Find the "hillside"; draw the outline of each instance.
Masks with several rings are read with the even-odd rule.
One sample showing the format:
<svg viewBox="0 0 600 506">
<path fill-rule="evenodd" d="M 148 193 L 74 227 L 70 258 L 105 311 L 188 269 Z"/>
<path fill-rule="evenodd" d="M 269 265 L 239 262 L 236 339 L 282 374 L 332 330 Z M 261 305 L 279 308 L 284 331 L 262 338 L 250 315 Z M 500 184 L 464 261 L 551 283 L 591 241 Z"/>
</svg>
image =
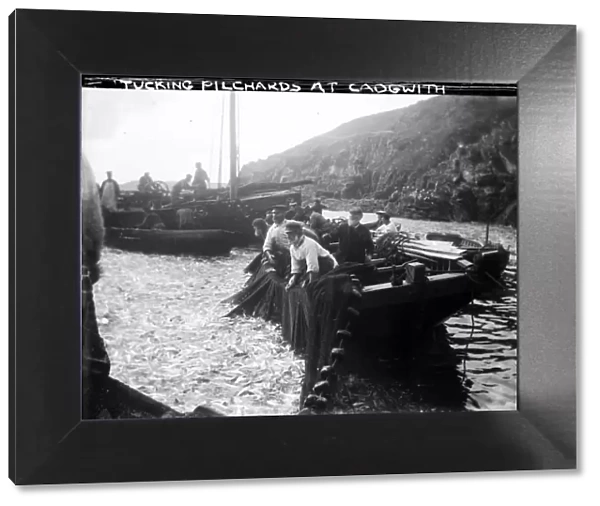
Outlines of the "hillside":
<svg viewBox="0 0 600 506">
<path fill-rule="evenodd" d="M 244 166 L 241 171 L 242 181 L 283 181 L 293 179 L 314 179 L 316 184 L 303 190 L 308 197 L 314 194 L 335 198 L 330 204 L 341 208 L 358 201 L 366 209 L 384 207 L 396 215 L 414 218 L 463 221 L 485 221 L 491 217 L 497 222 L 516 225 L 517 177 L 517 115 L 516 98 L 444 96 L 423 101 L 408 107 L 356 119 L 283 152 Z"/>
</svg>

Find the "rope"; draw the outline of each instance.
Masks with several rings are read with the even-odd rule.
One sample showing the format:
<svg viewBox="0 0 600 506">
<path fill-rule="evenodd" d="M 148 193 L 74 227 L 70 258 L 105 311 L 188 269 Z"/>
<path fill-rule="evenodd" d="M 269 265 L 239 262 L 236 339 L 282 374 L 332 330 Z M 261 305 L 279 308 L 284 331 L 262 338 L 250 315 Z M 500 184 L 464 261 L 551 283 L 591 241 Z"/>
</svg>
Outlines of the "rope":
<svg viewBox="0 0 600 506">
<path fill-rule="evenodd" d="M 507 288 L 504 286 L 497 280 L 487 272 L 486 271 L 486 276 L 494 282 L 499 288 L 503 289 Z"/>
<path fill-rule="evenodd" d="M 471 308 L 470 317 L 471 315 L 471 331 L 470 335 L 467 339 L 463 357 L 463 378 L 462 382 L 464 386 L 466 379 L 466 365 L 468 349 L 470 341 L 472 338 L 474 333 L 475 323 L 474 316 L 472 310 L 473 302 L 474 298 L 474 294 L 472 294 L 472 299 L 468 307 Z"/>
<path fill-rule="evenodd" d="M 311 393 L 302 399 L 304 407 L 299 414 L 324 414 L 333 406 L 337 390 L 340 365 L 344 358 L 344 341 L 353 339 L 351 331 L 353 319 L 358 319 L 360 312 L 352 306 L 357 303 L 362 295 L 359 291 L 353 293 L 353 298 L 341 306 L 347 308 L 345 330 L 337 323 L 339 316 L 335 318 L 333 328 L 328 330 L 335 333 L 333 338 L 321 343 L 320 350 L 320 359 L 318 364 L 321 381 L 317 382 L 312 386 Z M 309 352 L 305 372 L 310 385 L 311 364 Z M 355 276 L 350 276 L 355 289 L 360 282 Z M 329 356 L 329 366 L 324 356 L 327 352 Z"/>
</svg>

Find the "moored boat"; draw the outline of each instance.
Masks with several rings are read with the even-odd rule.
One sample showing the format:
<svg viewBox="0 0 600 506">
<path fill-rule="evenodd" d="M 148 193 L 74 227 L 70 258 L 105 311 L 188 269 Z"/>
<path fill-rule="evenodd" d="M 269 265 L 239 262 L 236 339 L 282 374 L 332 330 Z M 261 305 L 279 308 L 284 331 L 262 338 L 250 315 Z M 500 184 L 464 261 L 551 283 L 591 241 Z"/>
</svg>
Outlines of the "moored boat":
<svg viewBox="0 0 600 506">
<path fill-rule="evenodd" d="M 375 233 L 377 222 L 371 221 L 363 224 L 371 231 L 375 244 L 374 260 L 381 266 L 384 260 L 394 257 L 393 262 L 402 263 L 411 260 L 419 261 L 424 263 L 428 271 L 438 272 L 465 271 L 475 265 L 485 278 L 492 278 L 498 282 L 507 266 L 510 258 L 510 252 L 500 244 L 484 243 L 469 239 L 453 233 L 427 233 L 424 239 L 417 235 L 402 231 L 396 234 L 379 235 Z M 327 248 L 332 252 L 338 251 L 337 227 L 346 220 L 335 219 L 330 234 L 332 240 Z"/>
<path fill-rule="evenodd" d="M 457 236 L 452 241 L 443 240 L 418 239 L 405 235 L 400 234 L 383 236 L 377 239 L 377 256 L 382 259 L 393 255 L 405 260 L 415 259 L 422 262 L 432 271 L 465 271 L 475 266 L 483 276 L 499 281 L 508 264 L 510 253 L 500 244 L 483 244 Z"/>
<path fill-rule="evenodd" d="M 266 213 L 277 205 L 287 205 L 293 201 L 301 205 L 302 197 L 299 187 L 312 184 L 312 180 L 307 179 L 283 182 L 252 182 L 240 186 L 237 134 L 237 118 L 236 93 L 231 93 L 229 110 L 230 114 L 230 184 L 221 188 L 222 156 L 219 161 L 218 188 L 193 189 L 183 190 L 176 202 L 172 202 L 169 186 L 161 181 L 155 182 L 153 192 L 130 191 L 123 194 L 119 200 L 119 212 L 105 212 L 105 223 L 106 227 L 127 228 L 145 228 L 141 224 L 150 213 L 158 217 L 166 229 L 220 230 L 238 233 L 238 246 L 246 246 L 256 241 L 251 223 L 255 218 L 265 218 Z M 185 227 L 181 223 L 181 213 L 187 213 Z M 223 110 L 221 130 L 223 130 L 225 117 L 225 103 Z M 223 151 L 222 139 L 219 151 L 221 155 Z"/>
<path fill-rule="evenodd" d="M 239 234 L 222 230 L 177 230 L 126 228 L 109 227 L 105 229 L 105 245 L 111 247 L 128 251 L 162 254 L 198 256 L 213 256 L 228 255 L 233 247 L 237 246 L 240 241 Z"/>
</svg>

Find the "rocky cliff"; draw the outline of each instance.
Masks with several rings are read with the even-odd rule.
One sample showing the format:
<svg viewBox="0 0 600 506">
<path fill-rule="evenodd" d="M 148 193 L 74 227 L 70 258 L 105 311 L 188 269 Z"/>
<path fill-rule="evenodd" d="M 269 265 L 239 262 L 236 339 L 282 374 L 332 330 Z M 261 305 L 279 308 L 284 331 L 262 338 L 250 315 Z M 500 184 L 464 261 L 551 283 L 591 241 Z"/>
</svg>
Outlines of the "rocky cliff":
<svg viewBox="0 0 600 506">
<path fill-rule="evenodd" d="M 313 179 L 317 184 L 303 188 L 303 195 L 331 198 L 330 207 L 344 208 L 350 203 L 360 202 L 366 210 L 385 208 L 394 215 L 425 219 L 463 221 L 488 221 L 517 225 L 517 98 L 440 96 L 401 109 L 359 118 L 283 152 L 244 166 L 241 172 L 242 181 L 281 181 L 297 179 Z"/>
</svg>

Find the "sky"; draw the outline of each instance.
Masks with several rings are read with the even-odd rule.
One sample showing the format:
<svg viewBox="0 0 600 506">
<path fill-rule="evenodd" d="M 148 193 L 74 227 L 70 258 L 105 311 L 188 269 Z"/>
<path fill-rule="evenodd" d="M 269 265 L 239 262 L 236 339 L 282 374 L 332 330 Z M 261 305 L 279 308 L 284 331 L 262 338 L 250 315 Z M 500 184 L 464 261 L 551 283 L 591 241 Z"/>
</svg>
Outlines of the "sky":
<svg viewBox="0 0 600 506">
<path fill-rule="evenodd" d="M 199 161 L 208 172 L 211 182 L 217 182 L 219 157 L 221 112 L 227 93 L 214 91 L 161 91 L 101 89 L 83 88 L 82 135 L 83 151 L 92 165 L 98 182 L 104 180 L 108 170 L 113 171 L 113 177 L 119 182 L 137 181 L 144 172 L 149 171 L 155 180 L 171 181 L 183 179 L 187 173 L 193 174 L 195 163 Z M 237 92 L 239 108 L 239 134 L 240 166 L 289 149 L 317 135 L 325 133 L 350 120 L 376 113 L 405 107 L 428 97 L 401 95 L 369 95 L 257 92 Z M 228 126 L 226 113 L 223 162 L 223 181 L 228 182 Z"/>
</svg>

